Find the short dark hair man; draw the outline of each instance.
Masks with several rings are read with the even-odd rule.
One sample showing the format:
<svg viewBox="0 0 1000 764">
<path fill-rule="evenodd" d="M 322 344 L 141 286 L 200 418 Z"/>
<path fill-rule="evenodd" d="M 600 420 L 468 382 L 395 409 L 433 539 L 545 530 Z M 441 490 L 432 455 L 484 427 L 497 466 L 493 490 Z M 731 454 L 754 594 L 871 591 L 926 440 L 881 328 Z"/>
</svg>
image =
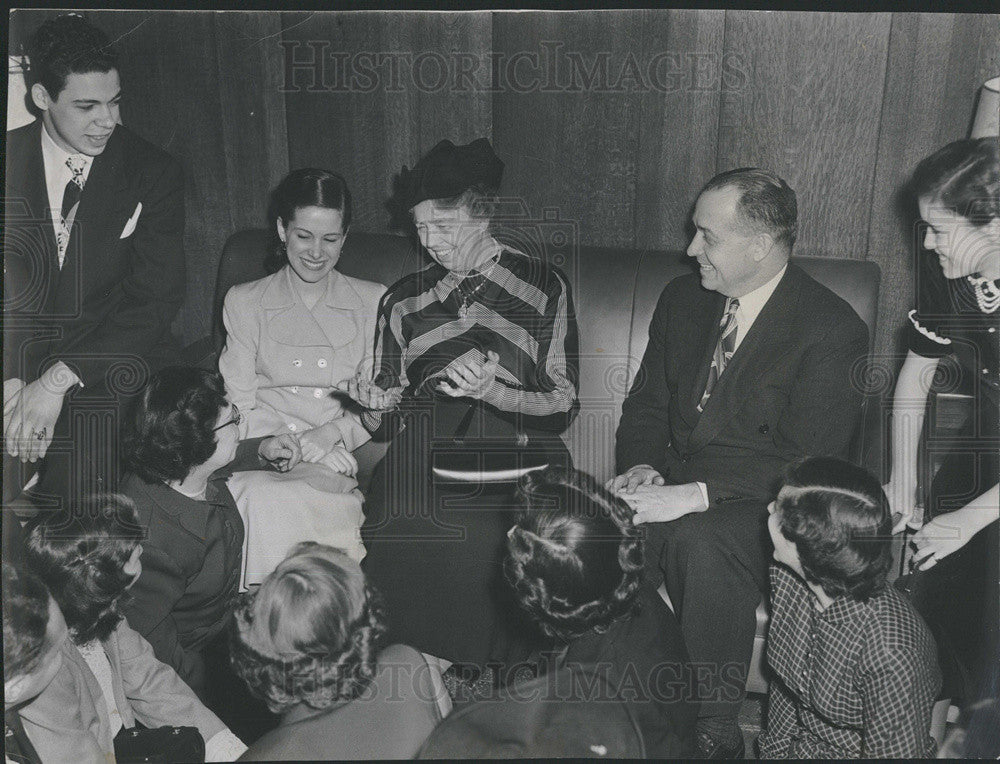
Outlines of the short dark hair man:
<svg viewBox="0 0 1000 764">
<path fill-rule="evenodd" d="M 128 393 L 139 388 L 155 358 L 171 359 L 170 325 L 183 299 L 185 279 L 182 243 L 184 223 L 182 174 L 176 161 L 120 124 L 119 105 L 122 96 L 117 58 L 105 35 L 78 14 L 67 14 L 45 21 L 30 40 L 30 95 L 41 119 L 8 133 L 4 257 L 4 406 L 5 500 L 16 497 L 31 475 L 7 456 L 41 465 L 34 497 L 48 507 L 96 489 L 110 489 L 115 478 L 118 411 Z M 71 416 L 67 401 L 72 390 L 79 416 Z"/>
<path fill-rule="evenodd" d="M 860 416 L 861 397 L 849 378 L 853 362 L 868 355 L 868 329 L 849 305 L 788 261 L 797 232 L 795 192 L 777 175 L 755 168 L 741 168 L 713 177 L 699 195 L 692 218 L 696 230 L 687 254 L 698 261 L 699 274 L 676 278 L 665 287 L 651 322 L 643 369 L 625 402 L 616 442 L 617 477 L 608 483 L 636 510 L 635 522 L 647 525 L 647 573 L 654 583 L 664 578 L 693 661 L 717 667 L 701 705 L 698 740 L 704 756 L 737 756 L 744 746 L 736 722 L 753 645 L 756 608 L 767 589 L 768 557 L 764 524 L 773 484 L 787 462 L 812 453 L 845 456 Z"/>
</svg>

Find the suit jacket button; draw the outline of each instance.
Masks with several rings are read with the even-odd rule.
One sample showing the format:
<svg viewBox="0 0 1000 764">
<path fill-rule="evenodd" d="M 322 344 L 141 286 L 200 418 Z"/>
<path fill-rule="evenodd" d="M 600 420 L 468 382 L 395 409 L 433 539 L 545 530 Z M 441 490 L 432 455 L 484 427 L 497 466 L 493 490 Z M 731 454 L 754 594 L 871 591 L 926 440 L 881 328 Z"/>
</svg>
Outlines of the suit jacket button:
<svg viewBox="0 0 1000 764">
<path fill-rule="evenodd" d="M 758 429 L 759 433 L 763 435 L 766 435 L 769 431 L 770 429 L 768 424 L 764 422 Z"/>
<path fill-rule="evenodd" d="M 321 358 L 317 360 L 317 366 L 320 368 L 326 368 L 328 364 L 327 360 L 323 358 Z"/>
<path fill-rule="evenodd" d="M 302 360 L 300 359 L 294 359 L 292 362 L 293 366 L 297 367 L 301 367 L 302 365 Z"/>
</svg>

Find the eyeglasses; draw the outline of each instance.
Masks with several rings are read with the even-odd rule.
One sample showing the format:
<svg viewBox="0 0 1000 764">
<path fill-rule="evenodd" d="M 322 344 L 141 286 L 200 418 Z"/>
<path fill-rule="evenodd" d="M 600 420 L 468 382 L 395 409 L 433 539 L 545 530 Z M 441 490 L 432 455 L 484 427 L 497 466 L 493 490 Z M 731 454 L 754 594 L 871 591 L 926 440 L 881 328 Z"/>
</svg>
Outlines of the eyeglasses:
<svg viewBox="0 0 1000 764">
<path fill-rule="evenodd" d="M 242 420 L 242 415 L 237 406 L 233 403 L 232 408 L 233 415 L 230 420 L 212 429 L 215 432 L 231 425 L 239 425 Z"/>
</svg>

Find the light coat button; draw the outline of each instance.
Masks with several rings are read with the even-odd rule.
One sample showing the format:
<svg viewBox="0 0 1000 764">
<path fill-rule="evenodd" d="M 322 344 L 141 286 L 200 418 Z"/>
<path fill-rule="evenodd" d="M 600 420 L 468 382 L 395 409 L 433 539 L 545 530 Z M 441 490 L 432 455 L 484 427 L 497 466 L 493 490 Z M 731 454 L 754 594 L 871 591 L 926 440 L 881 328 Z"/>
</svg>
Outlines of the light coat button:
<svg viewBox="0 0 1000 764">
<path fill-rule="evenodd" d="M 301 367 L 302 365 L 302 360 L 300 359 L 294 359 L 292 362 L 293 366 L 297 367 Z"/>
<path fill-rule="evenodd" d="M 294 432 L 295 431 L 297 430 L 297 425 L 294 423 L 289 423 L 288 425 L 288 429 Z"/>
<path fill-rule="evenodd" d="M 995 333 L 996 331 L 996 327 L 989 327 L 988 330 L 989 333 Z"/>
<path fill-rule="evenodd" d="M 315 388 L 313 394 L 315 398 L 321 398 L 323 395 L 323 390 L 319 388 Z"/>
<path fill-rule="evenodd" d="M 320 368 L 326 368 L 328 364 L 327 360 L 323 358 L 321 358 L 317 360 L 317 366 Z"/>
</svg>

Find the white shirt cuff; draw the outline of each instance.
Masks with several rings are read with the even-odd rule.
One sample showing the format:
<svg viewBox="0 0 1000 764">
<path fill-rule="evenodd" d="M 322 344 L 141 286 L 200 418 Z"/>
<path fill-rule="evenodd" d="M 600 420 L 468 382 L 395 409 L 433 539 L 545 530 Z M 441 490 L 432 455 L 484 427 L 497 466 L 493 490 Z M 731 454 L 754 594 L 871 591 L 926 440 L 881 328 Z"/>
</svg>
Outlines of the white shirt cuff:
<svg viewBox="0 0 1000 764">
<path fill-rule="evenodd" d="M 205 762 L 231 762 L 236 760 L 247 750 L 247 746 L 229 729 L 225 728 L 214 735 L 211 739 L 206 742 Z"/>
<path fill-rule="evenodd" d="M 695 482 L 701 492 L 704 502 L 706 508 L 710 505 L 708 492 L 706 483 L 701 482 Z"/>
</svg>

